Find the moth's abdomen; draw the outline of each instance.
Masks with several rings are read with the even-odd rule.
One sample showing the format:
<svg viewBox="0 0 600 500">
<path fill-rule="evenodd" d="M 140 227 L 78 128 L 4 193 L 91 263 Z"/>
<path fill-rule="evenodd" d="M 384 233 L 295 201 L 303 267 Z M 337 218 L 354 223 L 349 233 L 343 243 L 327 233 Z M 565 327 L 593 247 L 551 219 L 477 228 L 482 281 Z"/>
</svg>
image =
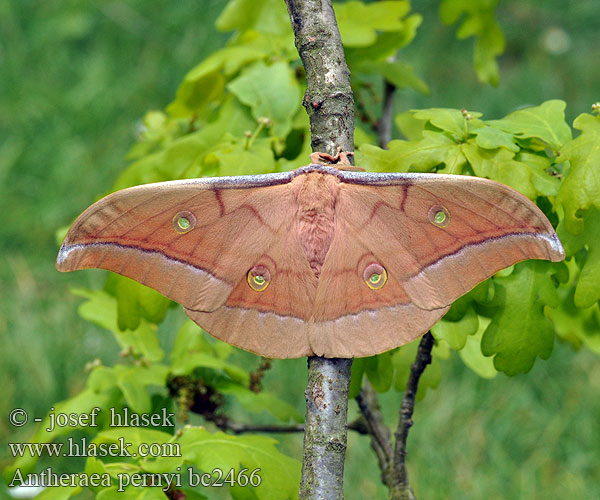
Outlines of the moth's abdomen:
<svg viewBox="0 0 600 500">
<path fill-rule="evenodd" d="M 295 188 L 297 207 L 295 226 L 299 243 L 305 255 L 316 278 L 320 276 L 321 270 L 332 241 L 335 227 L 335 206 L 338 189 L 338 180 L 334 176 L 312 172 L 295 179 L 296 184 Z"/>
</svg>

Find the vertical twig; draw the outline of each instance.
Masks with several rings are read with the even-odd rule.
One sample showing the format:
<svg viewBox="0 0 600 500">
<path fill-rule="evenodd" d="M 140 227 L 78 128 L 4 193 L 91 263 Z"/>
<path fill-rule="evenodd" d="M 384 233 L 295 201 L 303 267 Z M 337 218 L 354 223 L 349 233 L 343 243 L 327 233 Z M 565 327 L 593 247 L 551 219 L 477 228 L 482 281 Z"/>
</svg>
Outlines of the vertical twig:
<svg viewBox="0 0 600 500">
<path fill-rule="evenodd" d="M 307 88 L 303 102 L 310 119 L 312 151 L 336 155 L 339 146 L 343 151 L 353 151 L 354 115 L 353 95 L 350 83 L 350 73 L 347 66 L 334 12 L 330 0 L 286 0 L 295 36 L 295 43 L 306 72 Z M 306 416 L 302 478 L 300 489 L 300 499 L 343 499 L 343 475 L 347 436 L 346 420 L 351 359 L 330 359 L 310 357 L 308 361 L 309 378 L 306 393 Z"/>
<path fill-rule="evenodd" d="M 383 149 L 387 149 L 387 146 L 391 139 L 392 133 L 392 124 L 394 103 L 396 91 L 396 86 L 384 79 L 384 93 L 382 113 L 379 123 L 379 146 Z"/>
<path fill-rule="evenodd" d="M 410 373 L 400 410 L 399 421 L 398 427 L 395 433 L 396 442 L 395 442 L 393 471 L 394 484 L 390 485 L 390 492 L 392 500 L 413 500 L 415 497 L 410 487 L 405 463 L 406 455 L 406 447 L 409 430 L 413 423 L 412 418 L 417 390 L 420 378 L 427 365 L 432 362 L 431 353 L 434 343 L 433 335 L 429 332 L 423 336 L 420 342 L 415 360 L 411 367 Z"/>
<path fill-rule="evenodd" d="M 415 500 L 408 478 L 406 468 L 406 449 L 408 433 L 413 423 L 412 418 L 416 395 L 420 379 L 427 365 L 431 363 L 431 352 L 434 342 L 430 332 L 421 339 L 415 360 L 411 366 L 406 388 L 401 405 L 399 423 L 395 435 L 395 446 L 392 450 L 389 428 L 385 425 L 376 394 L 366 379 L 356 400 L 367 425 L 367 429 L 371 439 L 371 445 L 377 457 L 383 483 L 389 488 L 391 500 Z"/>
<path fill-rule="evenodd" d="M 357 403 L 366 423 L 371 440 L 371 446 L 377 457 L 379 466 L 381 473 L 382 481 L 389 487 L 393 470 L 393 450 L 389 428 L 384 423 L 383 416 L 376 393 L 367 379 L 364 379 L 360 392 L 356 398 Z"/>
<path fill-rule="evenodd" d="M 394 104 L 397 87 L 386 79 L 384 79 L 384 94 L 381 118 L 379 122 L 378 132 L 379 146 L 384 149 L 387 149 L 387 144 L 390 142 L 392 134 L 392 127 Z M 394 62 L 397 58 L 396 53 L 387 59 L 390 62 Z"/>
</svg>

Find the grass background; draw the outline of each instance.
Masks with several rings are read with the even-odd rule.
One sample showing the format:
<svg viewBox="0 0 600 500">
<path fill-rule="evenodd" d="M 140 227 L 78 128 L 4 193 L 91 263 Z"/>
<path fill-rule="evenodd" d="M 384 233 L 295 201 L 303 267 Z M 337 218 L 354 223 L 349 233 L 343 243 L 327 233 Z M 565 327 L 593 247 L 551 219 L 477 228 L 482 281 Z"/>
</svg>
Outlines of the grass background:
<svg viewBox="0 0 600 500">
<path fill-rule="evenodd" d="M 76 313 L 77 299 L 68 292 L 70 287 L 99 284 L 104 273 L 94 271 L 64 275 L 54 269 L 57 246 L 54 234 L 109 188 L 125 164 L 124 155 L 135 140 L 136 124 L 146 110 L 165 108 L 187 70 L 224 43 L 229 36 L 215 31 L 212 24 L 225 3 L 221 0 L 139 0 L 117 1 L 91 0 L 11 0 L 0 2 L 0 374 L 3 385 L 0 401 L 0 467 L 10 463 L 6 442 L 26 439 L 32 427 L 10 428 L 6 416 L 16 406 L 42 417 L 53 403 L 79 392 L 85 380 L 84 364 L 95 357 L 114 364 L 119 349 L 108 334 L 81 320 Z M 442 384 L 417 405 L 409 443 L 409 469 L 419 499 L 565 499 L 600 499 L 600 358 L 557 342 L 550 361 L 538 361 L 530 374 L 509 378 L 502 375 L 491 381 L 480 379 L 462 365 L 457 356 L 445 363 Z M 472 41 L 455 41 L 453 28 L 443 26 L 437 19 L 437 1 L 416 2 L 413 8 L 425 16 L 416 41 L 403 53 L 432 88 L 431 97 L 407 91 L 398 94 L 397 110 L 425 107 L 462 107 L 483 112 L 486 118 L 499 118 L 519 106 L 556 98 L 565 99 L 569 121 L 599 99 L 600 66 L 599 11 L 596 1 L 505 1 L 501 5 L 497 15 L 507 38 L 507 51 L 501 59 L 501 81 L 498 88 L 481 85 L 474 76 L 471 60 Z M 387 497 L 366 437 L 350 435 L 345 484 L 348 500 Z M 266 381 L 303 408 L 304 360 L 276 362 Z M 389 425 L 395 425 L 400 396 L 392 392 L 381 397 Z M 283 437 L 285 450 L 301 458 L 301 436 Z M 350 419 L 357 411 L 352 401 Z M 165 343 L 170 332 L 163 329 Z"/>
</svg>

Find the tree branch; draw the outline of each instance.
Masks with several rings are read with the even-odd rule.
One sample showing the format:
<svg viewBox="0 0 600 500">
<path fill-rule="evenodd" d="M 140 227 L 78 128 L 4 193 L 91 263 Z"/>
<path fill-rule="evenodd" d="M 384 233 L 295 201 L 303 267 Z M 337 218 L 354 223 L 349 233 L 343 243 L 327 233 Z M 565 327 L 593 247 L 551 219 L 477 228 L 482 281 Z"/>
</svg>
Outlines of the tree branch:
<svg viewBox="0 0 600 500">
<path fill-rule="evenodd" d="M 310 119 L 312 151 L 334 155 L 338 154 L 338 147 L 347 152 L 353 151 L 354 119 L 354 103 L 349 70 L 345 61 L 344 52 L 331 0 L 286 0 L 295 36 L 295 44 L 306 71 L 307 87 L 303 102 Z M 346 426 L 351 365 L 352 359 L 308 357 L 308 383 L 306 391 L 306 415 L 302 477 L 299 494 L 301 499 L 343 499 L 343 475 L 347 436 Z"/>
<path fill-rule="evenodd" d="M 312 151 L 336 155 L 338 146 L 344 151 L 353 151 L 354 119 L 354 102 L 352 89 L 350 83 L 350 73 L 346 63 L 338 27 L 330 0 L 286 0 L 295 36 L 295 44 L 305 68 L 307 83 L 307 88 L 303 101 L 310 119 Z"/>
<path fill-rule="evenodd" d="M 389 477 L 393 470 L 392 466 L 393 462 L 393 451 L 389 427 L 385 425 L 377 396 L 368 380 L 365 379 L 360 392 L 356 399 L 361 412 L 366 422 L 367 428 L 371 438 L 371 446 L 376 454 L 381 472 L 382 481 L 389 487 L 391 478 Z"/>
<path fill-rule="evenodd" d="M 308 384 L 305 392 L 306 402 L 306 418 L 304 438 L 304 451 L 301 484 L 299 494 L 300 499 L 343 499 L 343 478 L 345 454 L 347 443 L 347 428 L 346 424 L 348 403 L 348 393 L 352 359 L 308 357 Z"/>
<path fill-rule="evenodd" d="M 384 149 L 387 149 L 387 144 L 390 142 L 392 133 L 392 125 L 394 106 L 395 96 L 397 87 L 386 79 L 384 79 L 384 93 L 382 113 L 378 128 L 379 146 Z M 390 63 L 396 61 L 396 53 L 387 59 Z"/>
<path fill-rule="evenodd" d="M 387 146 L 391 139 L 392 131 L 393 108 L 396 90 L 396 86 L 384 79 L 384 92 L 383 105 L 381 119 L 379 122 L 378 132 L 379 140 L 379 146 L 384 149 L 387 149 Z"/>
<path fill-rule="evenodd" d="M 395 433 L 396 440 L 395 444 L 393 464 L 393 477 L 394 483 L 390 487 L 390 492 L 392 500 L 412 500 L 415 498 L 409 484 L 405 463 L 406 455 L 406 446 L 409 430 L 413 423 L 412 418 L 417 390 L 420 378 L 427 365 L 432 362 L 431 353 L 434 343 L 433 335 L 429 332 L 422 337 L 419 345 L 417 354 L 414 362 L 411 366 L 409 377 L 401 406 L 398 427 Z"/>
<path fill-rule="evenodd" d="M 305 431 L 305 424 L 277 425 L 261 425 L 247 424 L 230 421 L 229 419 L 219 419 L 212 422 L 221 430 L 229 431 L 235 434 L 241 434 L 246 432 L 277 433 L 301 433 Z M 368 428 L 365 422 L 361 417 L 348 424 L 347 428 L 363 435 L 369 434 Z"/>
</svg>

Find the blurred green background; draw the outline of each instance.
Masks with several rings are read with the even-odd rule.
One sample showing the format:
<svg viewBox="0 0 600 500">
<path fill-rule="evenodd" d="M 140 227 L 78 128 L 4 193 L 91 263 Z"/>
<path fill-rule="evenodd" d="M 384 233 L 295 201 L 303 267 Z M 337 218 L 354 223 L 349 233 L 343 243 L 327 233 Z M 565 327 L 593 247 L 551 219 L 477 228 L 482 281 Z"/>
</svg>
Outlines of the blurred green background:
<svg viewBox="0 0 600 500">
<path fill-rule="evenodd" d="M 101 283 L 104 273 L 97 271 L 64 275 L 55 271 L 56 229 L 67 224 L 102 193 L 106 192 L 127 161 L 123 158 L 135 140 L 139 120 L 147 110 L 164 108 L 172 99 L 179 82 L 191 67 L 227 41 L 229 35 L 217 32 L 212 24 L 225 4 L 224 0 L 133 0 L 123 1 L 89 0 L 4 0 L 0 6 L 0 375 L 4 385 L 0 405 L 0 467 L 10 462 L 6 442 L 26 439 L 32 427 L 10 428 L 6 416 L 16 406 L 42 417 L 53 403 L 79 392 L 85 380 L 84 363 L 98 357 L 108 364 L 116 361 L 118 349 L 111 336 L 77 317 L 78 300 L 68 288 Z M 491 381 L 480 379 L 463 365 L 456 355 L 443 365 L 443 383 L 418 404 L 409 442 L 409 468 L 418 499 L 600 498 L 600 358 L 557 342 L 550 361 L 538 361 L 530 374 L 511 378 L 501 375 Z M 500 60 L 500 85 L 495 88 L 478 83 L 472 67 L 472 40 L 456 41 L 453 27 L 442 26 L 437 17 L 438 1 L 417 1 L 412 8 L 425 16 L 415 42 L 400 54 L 432 88 L 431 97 L 404 90 L 398 93 L 397 111 L 423 107 L 460 107 L 483 112 L 486 119 L 499 118 L 517 107 L 554 98 L 566 100 L 569 122 L 600 98 L 597 90 L 600 83 L 600 12 L 597 1 L 502 1 L 497 16 L 507 38 L 507 50 Z M 345 491 L 348 499 L 387 497 L 366 437 L 350 435 Z M 306 374 L 304 360 L 276 362 L 266 380 L 301 405 Z M 395 392 L 381 397 L 389 424 L 395 425 L 400 397 Z M 301 458 L 301 436 L 286 437 L 285 449 Z M 351 402 L 351 418 L 357 414 L 355 404 Z"/>
</svg>

